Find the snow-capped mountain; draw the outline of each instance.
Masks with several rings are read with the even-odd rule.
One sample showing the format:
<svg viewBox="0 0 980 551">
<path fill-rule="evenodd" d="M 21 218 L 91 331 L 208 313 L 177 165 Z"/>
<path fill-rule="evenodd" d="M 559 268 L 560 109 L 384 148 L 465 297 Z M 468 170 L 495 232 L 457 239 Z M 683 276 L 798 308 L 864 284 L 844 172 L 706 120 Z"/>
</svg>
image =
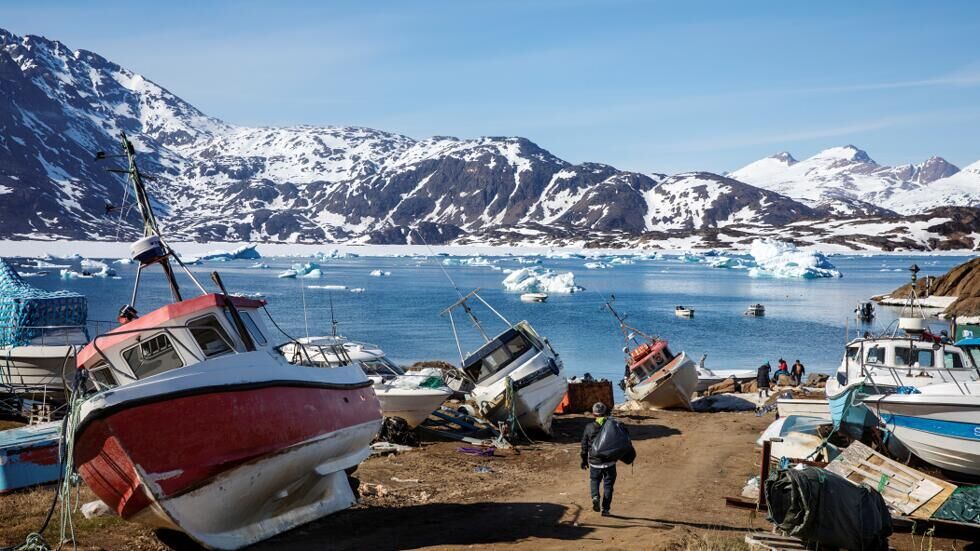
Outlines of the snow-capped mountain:
<svg viewBox="0 0 980 551">
<path fill-rule="evenodd" d="M 973 180 L 938 158 L 916 166 L 880 167 L 855 148 L 836 148 L 799 163 L 786 153 L 756 162 L 727 177 L 705 172 L 665 175 L 628 172 L 600 163 L 571 164 L 523 137 L 429 138 L 421 140 L 369 128 L 307 126 L 260 128 L 238 126 L 210 117 L 161 86 L 98 55 L 37 36 L 19 37 L 0 29 L 0 238 L 130 239 L 140 228 L 123 178 L 104 170 L 113 163 L 95 163 L 95 151 L 119 152 L 118 132 L 125 131 L 138 146 L 142 169 L 155 177 L 149 182 L 157 213 L 169 234 L 181 239 L 310 242 L 339 241 L 398 243 L 413 242 L 420 236 L 430 242 L 614 243 L 726 232 L 777 232 L 791 226 L 821 224 L 833 212 L 892 217 L 893 211 L 866 203 L 936 185 L 961 202 L 961 193 Z M 879 182 L 870 197 L 864 194 L 865 180 Z M 824 194 L 805 178 L 822 178 Z M 942 198 L 928 196 L 931 205 L 942 206 Z"/>
<path fill-rule="evenodd" d="M 756 161 L 729 174 L 732 178 L 801 200 L 814 207 L 825 208 L 842 215 L 887 215 L 889 211 L 901 213 L 916 213 L 940 206 L 962 205 L 971 206 L 958 195 L 949 198 L 942 196 L 925 206 L 916 202 L 915 198 L 930 195 L 925 190 L 934 190 L 932 183 L 955 175 L 959 169 L 941 157 L 932 157 L 921 163 L 892 167 L 879 165 L 865 152 L 852 145 L 825 149 L 804 161 L 797 161 L 788 153 L 784 152 Z"/>
</svg>

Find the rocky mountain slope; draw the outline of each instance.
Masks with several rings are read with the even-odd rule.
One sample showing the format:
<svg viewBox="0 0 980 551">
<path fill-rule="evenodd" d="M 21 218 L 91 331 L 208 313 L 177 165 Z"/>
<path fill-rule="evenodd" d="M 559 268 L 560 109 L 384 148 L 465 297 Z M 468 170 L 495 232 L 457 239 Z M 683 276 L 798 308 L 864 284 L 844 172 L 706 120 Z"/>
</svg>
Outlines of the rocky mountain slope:
<svg viewBox="0 0 980 551">
<path fill-rule="evenodd" d="M 666 175 L 629 172 L 599 163 L 571 164 L 524 138 L 506 137 L 416 139 L 375 129 L 344 127 L 253 128 L 233 125 L 206 115 L 157 84 L 98 55 L 37 36 L 19 36 L 0 31 L 0 239 L 130 239 L 138 229 L 125 181 L 92 158 L 95 151 L 118 152 L 118 132 L 125 131 L 137 144 L 162 223 L 176 238 L 200 240 L 313 242 L 340 241 L 400 243 L 416 241 L 419 234 L 429 242 L 455 242 L 571 244 L 611 243 L 623 246 L 658 239 L 690 244 L 737 240 L 740 234 L 808 235 L 818 240 L 835 236 L 834 231 L 800 230 L 855 217 L 894 217 L 896 211 L 919 212 L 887 205 L 889 201 L 941 185 L 957 203 L 974 197 L 960 192 L 975 176 L 939 159 L 909 167 L 881 167 L 856 148 L 835 148 L 799 163 L 787 154 L 754 163 L 727 177 L 705 172 Z M 970 248 L 977 247 L 973 234 L 959 232 L 953 240 L 930 229 L 908 233 L 893 229 L 878 242 L 867 241 L 865 246 L 928 248 L 944 243 Z M 971 212 L 929 218 L 962 225 Z M 942 200 L 929 193 L 933 206 L 943 206 Z"/>
</svg>

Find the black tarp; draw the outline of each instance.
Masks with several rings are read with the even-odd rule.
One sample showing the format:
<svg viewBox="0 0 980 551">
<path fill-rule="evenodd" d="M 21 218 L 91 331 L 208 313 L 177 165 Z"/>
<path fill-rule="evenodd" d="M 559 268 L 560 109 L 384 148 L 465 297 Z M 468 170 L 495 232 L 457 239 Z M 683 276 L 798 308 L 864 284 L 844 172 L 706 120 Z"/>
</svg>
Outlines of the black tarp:
<svg viewBox="0 0 980 551">
<path fill-rule="evenodd" d="M 612 419 L 607 419 L 603 424 L 601 429 L 592 441 L 590 456 L 604 462 L 622 461 L 627 464 L 631 464 L 635 458 L 636 454 L 627 430 L 624 425 Z"/>
<path fill-rule="evenodd" d="M 775 472 L 765 483 L 765 489 L 769 518 L 786 535 L 798 537 L 810 543 L 850 550 L 875 551 L 888 549 L 888 537 L 892 532 L 891 517 L 886 505 L 879 493 L 867 487 L 855 485 L 839 475 L 814 467 L 808 467 L 800 470 L 790 469 Z"/>
</svg>

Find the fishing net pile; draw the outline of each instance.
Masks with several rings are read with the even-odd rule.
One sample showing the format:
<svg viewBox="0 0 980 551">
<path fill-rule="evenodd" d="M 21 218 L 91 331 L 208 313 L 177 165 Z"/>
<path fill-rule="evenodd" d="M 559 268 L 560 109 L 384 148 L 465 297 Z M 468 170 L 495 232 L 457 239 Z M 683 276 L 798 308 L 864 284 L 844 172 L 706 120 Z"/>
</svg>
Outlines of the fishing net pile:
<svg viewBox="0 0 980 551">
<path fill-rule="evenodd" d="M 43 331 L 42 327 L 59 326 L 84 326 L 87 318 L 87 303 L 84 296 L 70 291 L 47 291 L 36 288 L 26 283 L 6 260 L 0 258 L 0 347 L 30 345 L 32 340 L 42 335 Z"/>
</svg>

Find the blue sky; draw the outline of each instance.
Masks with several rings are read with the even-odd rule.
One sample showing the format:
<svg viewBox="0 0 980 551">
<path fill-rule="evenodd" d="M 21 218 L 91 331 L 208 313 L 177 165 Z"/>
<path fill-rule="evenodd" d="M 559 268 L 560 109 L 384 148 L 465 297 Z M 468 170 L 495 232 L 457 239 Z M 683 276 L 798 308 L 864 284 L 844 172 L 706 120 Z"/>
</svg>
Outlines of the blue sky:
<svg viewBox="0 0 980 551">
<path fill-rule="evenodd" d="M 596 161 L 638 171 L 733 170 L 753 160 L 785 149 L 801 159 L 829 146 L 854 143 L 883 165 L 916 162 L 940 154 L 961 167 L 980 159 L 980 2 L 644 2 L 627 0 L 387 2 L 215 1 L 138 3 L 6 0 L 0 7 L 0 26 L 18 34 L 38 34 L 101 54 L 156 81 L 209 114 L 234 123 L 257 125 L 319 124 L 368 126 L 415 136 L 522 135 L 571 162 Z"/>
</svg>

